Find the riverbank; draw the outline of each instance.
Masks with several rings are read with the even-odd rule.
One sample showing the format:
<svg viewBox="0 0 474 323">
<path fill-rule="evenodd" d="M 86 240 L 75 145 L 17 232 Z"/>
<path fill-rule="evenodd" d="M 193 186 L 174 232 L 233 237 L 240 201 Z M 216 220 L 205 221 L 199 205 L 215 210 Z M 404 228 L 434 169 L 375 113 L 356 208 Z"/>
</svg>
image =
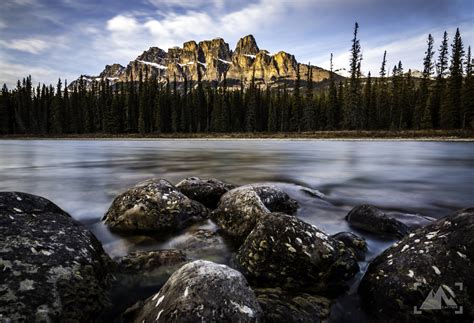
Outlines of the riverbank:
<svg viewBox="0 0 474 323">
<path fill-rule="evenodd" d="M 474 141 L 474 130 L 418 130 L 414 131 L 327 131 L 305 132 L 285 132 L 271 133 L 267 132 L 247 133 L 151 133 L 142 135 L 134 133 L 126 134 L 106 134 L 102 133 L 80 134 L 43 135 L 31 134 L 6 135 L 0 136 L 0 139 L 23 139 L 27 140 L 34 139 L 55 139 L 78 140 L 83 139 L 92 140 L 97 139 L 101 140 L 126 139 L 135 140 L 168 139 L 184 139 L 217 140 L 252 139 L 256 140 L 265 139 L 271 139 L 302 140 L 310 139 L 331 140 L 402 140 L 437 141 Z"/>
</svg>

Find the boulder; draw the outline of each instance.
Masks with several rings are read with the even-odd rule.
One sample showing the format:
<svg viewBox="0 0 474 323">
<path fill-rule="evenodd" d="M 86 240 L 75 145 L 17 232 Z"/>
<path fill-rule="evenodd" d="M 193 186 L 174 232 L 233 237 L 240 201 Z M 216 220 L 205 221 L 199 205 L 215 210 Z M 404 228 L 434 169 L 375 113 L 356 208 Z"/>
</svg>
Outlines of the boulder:
<svg viewBox="0 0 474 323">
<path fill-rule="evenodd" d="M 264 288 L 255 290 L 257 299 L 261 306 L 263 311 L 263 321 L 269 323 L 274 323 L 285 322 L 289 323 L 318 322 L 326 322 L 330 313 L 330 300 L 324 297 L 305 293 L 301 293 L 291 294 L 279 288 Z"/>
<path fill-rule="evenodd" d="M 111 260 L 104 252 L 100 243 L 93 235 L 67 213 L 45 198 L 24 193 L 8 192 L 0 192 L 0 317 L 3 322 L 27 322 L 92 321 L 98 318 L 108 304 L 107 290 L 112 276 L 109 270 L 114 267 Z"/>
<path fill-rule="evenodd" d="M 163 266 L 173 266 L 182 264 L 188 260 L 182 251 L 170 249 L 168 250 L 146 251 L 139 251 L 133 252 L 128 255 L 117 260 L 119 271 L 126 273 L 141 273 L 155 270 Z"/>
<path fill-rule="evenodd" d="M 400 238 L 408 234 L 410 230 L 408 226 L 401 222 L 393 218 L 388 216 L 383 212 L 374 206 L 366 204 L 362 204 L 355 207 L 346 215 L 345 219 L 347 220 L 351 227 L 362 230 L 381 236 L 389 238 Z"/>
<path fill-rule="evenodd" d="M 116 197 L 113 201 L 106 214 L 104 215 L 103 220 L 111 229 L 118 231 L 141 232 L 168 232 L 178 230 L 208 217 L 208 209 L 200 203 L 192 200 L 180 192 L 171 184 L 167 181 L 162 179 L 151 179 L 138 184 Z"/>
<path fill-rule="evenodd" d="M 266 215 L 264 219 L 257 224 L 239 249 L 234 260 L 236 265 L 247 277 L 251 282 L 261 286 L 278 286 L 285 289 L 303 291 L 337 293 L 346 287 L 346 283 L 358 272 L 359 268 L 353 252 L 342 243 L 330 237 L 315 227 L 295 217 L 283 214 L 271 214 Z"/>
<path fill-rule="evenodd" d="M 197 260 L 183 266 L 172 275 L 159 292 L 150 297 L 143 303 L 141 308 L 135 311 L 133 322 L 194 322 L 198 321 L 213 322 L 256 322 L 260 321 L 262 314 L 261 308 L 254 294 L 243 275 L 237 271 L 226 266 L 203 260 Z M 129 310 L 128 317 L 132 316 Z"/>
<path fill-rule="evenodd" d="M 367 244 L 364 238 L 360 237 L 353 233 L 349 232 L 340 232 L 331 236 L 332 238 L 343 242 L 348 248 L 352 249 L 358 260 L 364 260 L 365 258 L 365 254 L 367 251 Z"/>
<path fill-rule="evenodd" d="M 239 187 L 232 190 L 223 195 L 220 200 L 217 209 L 213 211 L 212 218 L 224 233 L 241 241 L 251 232 L 257 222 L 265 215 L 271 212 L 281 212 L 292 215 L 297 211 L 298 205 L 296 201 L 292 199 L 284 192 L 273 185 L 259 184 L 252 184 Z"/>
<path fill-rule="evenodd" d="M 364 308 L 379 321 L 414 321 L 412 320 L 441 322 L 452 321 L 472 321 L 474 317 L 474 277 L 473 273 L 474 263 L 474 208 L 462 210 L 423 228 L 417 230 L 393 245 L 373 260 L 362 280 L 358 291 L 361 297 Z"/>
<path fill-rule="evenodd" d="M 183 180 L 178 183 L 175 187 L 179 190 L 185 195 L 190 198 L 199 202 L 209 208 L 215 208 L 217 205 L 221 196 L 236 186 L 228 184 L 214 178 L 205 178 L 191 177 Z"/>
<path fill-rule="evenodd" d="M 173 247 L 183 251 L 190 259 L 205 259 L 217 262 L 225 262 L 229 259 L 230 250 L 222 237 L 217 232 L 203 229 L 202 228 L 185 235 L 181 241 L 177 241 L 173 246 Z"/>
</svg>

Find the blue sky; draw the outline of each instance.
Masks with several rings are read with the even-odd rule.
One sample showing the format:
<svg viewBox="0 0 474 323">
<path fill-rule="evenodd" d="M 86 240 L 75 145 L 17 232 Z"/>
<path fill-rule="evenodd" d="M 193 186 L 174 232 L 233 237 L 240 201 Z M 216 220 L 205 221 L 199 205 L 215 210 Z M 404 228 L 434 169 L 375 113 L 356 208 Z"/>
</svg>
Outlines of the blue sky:
<svg viewBox="0 0 474 323">
<path fill-rule="evenodd" d="M 233 49 L 239 38 L 248 34 L 254 35 L 260 48 L 268 50 L 272 53 L 283 50 L 294 54 L 299 61 L 328 68 L 330 52 L 334 53 L 335 68 L 348 67 L 348 54 L 355 20 L 359 22 L 361 43 L 363 51 L 362 71 L 378 73 L 383 53 L 387 49 L 388 64 L 392 66 L 401 59 L 405 69 L 421 69 L 428 33 L 433 33 L 437 49 L 443 32 L 447 30 L 451 39 L 458 26 L 466 46 L 474 44 L 474 0 L 400 0 L 396 1 L 372 0 L 209 0 L 140 0 L 136 1 L 108 0 L 2 0 L 0 16 L 0 83 L 12 86 L 18 78 L 31 74 L 34 82 L 56 82 L 58 77 L 72 81 L 81 74 L 98 75 L 106 64 L 117 63 L 125 65 L 150 46 L 157 46 L 166 50 L 191 39 L 200 40 L 223 37 Z"/>
</svg>

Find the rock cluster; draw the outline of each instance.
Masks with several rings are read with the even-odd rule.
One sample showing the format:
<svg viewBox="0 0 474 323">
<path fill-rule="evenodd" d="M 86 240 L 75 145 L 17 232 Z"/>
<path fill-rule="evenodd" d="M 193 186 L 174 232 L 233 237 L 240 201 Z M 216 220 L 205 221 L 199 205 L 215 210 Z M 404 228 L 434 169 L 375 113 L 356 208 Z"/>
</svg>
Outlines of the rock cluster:
<svg viewBox="0 0 474 323">
<path fill-rule="evenodd" d="M 156 233 L 167 234 L 205 220 L 207 229 L 198 223 L 168 245 L 175 249 L 136 251 L 112 261 L 105 253 L 96 238 L 56 205 L 43 198 L 23 193 L 0 193 L 0 315 L 8 321 L 81 321 L 108 320 L 108 296 L 127 292 L 137 296 L 123 305 L 114 295 L 114 304 L 120 304 L 113 317 L 121 313 L 123 322 L 193 322 L 197 320 L 213 322 L 319 322 L 328 320 L 332 301 L 352 284 L 368 249 L 366 240 L 350 232 L 341 232 L 330 236 L 314 226 L 295 217 L 299 204 L 277 186 L 268 184 L 253 184 L 236 187 L 217 180 L 189 177 L 174 185 L 163 179 L 153 179 L 139 183 L 115 198 L 104 217 L 104 223 L 113 230 L 145 233 L 151 239 Z M 396 217 L 369 205 L 360 205 L 351 210 L 345 219 L 355 228 L 382 237 L 400 240 L 372 260 L 358 288 L 363 307 L 374 321 L 471 321 L 474 317 L 474 279 L 472 273 L 474 254 L 474 209 L 466 209 L 434 222 L 420 216 Z M 248 39 L 238 44 L 239 53 L 260 52 L 254 41 Z M 219 53 L 226 48 L 210 41 L 209 50 Z M 190 52 L 199 45 L 191 42 L 184 46 Z M 219 230 L 209 226 L 209 213 Z M 229 266 L 200 259 L 228 262 Z M 226 257 L 216 258 L 218 252 L 226 253 Z M 123 313 L 136 299 L 142 299 Z M 137 294 L 143 289 L 148 291 L 147 295 Z M 111 286 L 112 277 L 116 277 L 116 283 Z M 209 250 L 215 251 L 209 259 Z"/>
</svg>

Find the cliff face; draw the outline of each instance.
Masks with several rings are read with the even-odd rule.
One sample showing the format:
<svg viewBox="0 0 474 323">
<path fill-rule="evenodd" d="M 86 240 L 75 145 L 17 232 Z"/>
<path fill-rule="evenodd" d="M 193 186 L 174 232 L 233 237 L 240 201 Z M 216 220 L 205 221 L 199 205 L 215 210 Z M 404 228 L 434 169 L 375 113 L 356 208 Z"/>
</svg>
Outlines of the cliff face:
<svg viewBox="0 0 474 323">
<path fill-rule="evenodd" d="M 236 86 L 242 81 L 248 85 L 254 74 L 256 83 L 265 86 L 276 87 L 284 83 L 290 86 L 296 81 L 298 67 L 302 82 L 307 80 L 310 69 L 312 70 L 312 79 L 316 84 L 330 78 L 330 72 L 319 67 L 298 63 L 293 55 L 283 51 L 271 55 L 268 51 L 259 49 L 255 39 L 251 34 L 239 40 L 234 51 L 230 50 L 229 45 L 221 38 L 217 38 L 200 42 L 190 41 L 184 43 L 182 47 L 169 48 L 167 52 L 157 47 L 151 47 L 124 67 L 119 64 L 107 65 L 103 72 L 98 76 L 83 76 L 84 80 L 91 82 L 106 79 L 113 83 L 149 78 L 156 78 L 161 82 L 172 81 L 176 79 L 179 83 L 185 80 L 192 81 L 197 81 L 200 73 L 202 82 L 222 82 L 225 76 L 230 86 Z M 338 74 L 333 74 L 335 78 L 340 78 Z"/>
</svg>

